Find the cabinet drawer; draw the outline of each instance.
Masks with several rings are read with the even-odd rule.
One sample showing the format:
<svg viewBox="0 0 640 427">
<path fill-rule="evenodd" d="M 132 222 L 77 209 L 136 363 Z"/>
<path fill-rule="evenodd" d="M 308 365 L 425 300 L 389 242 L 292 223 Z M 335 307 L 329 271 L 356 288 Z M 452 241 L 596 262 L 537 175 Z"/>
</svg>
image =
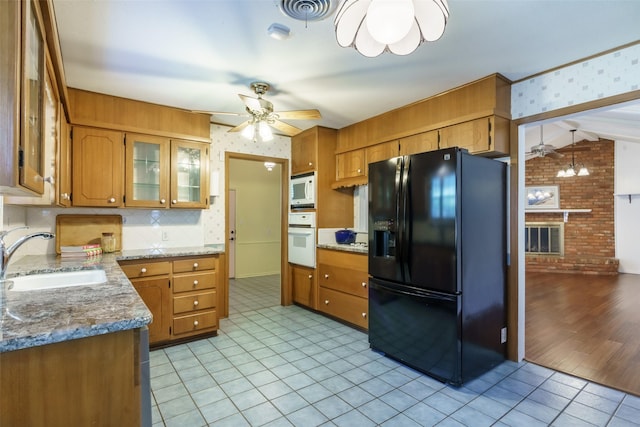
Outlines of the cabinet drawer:
<svg viewBox="0 0 640 427">
<path fill-rule="evenodd" d="M 343 292 L 364 298 L 368 298 L 368 276 L 367 272 L 360 271 L 331 265 L 319 264 L 319 286 Z"/>
<path fill-rule="evenodd" d="M 201 258 L 192 258 L 181 260 L 177 260 L 173 261 L 173 269 L 174 273 L 191 272 L 195 272 L 205 270 L 214 270 L 216 267 L 216 259 L 212 257 L 205 257 Z"/>
<path fill-rule="evenodd" d="M 131 279 L 160 275 L 170 274 L 171 268 L 170 262 L 166 261 L 164 262 L 140 262 L 132 264 L 127 264 L 121 265 L 121 268 L 128 278 Z"/>
<path fill-rule="evenodd" d="M 215 308 L 217 304 L 217 294 L 215 290 L 211 292 L 201 293 L 175 297 L 173 299 L 173 313 L 176 314 L 184 313 L 199 310 L 203 310 Z"/>
<path fill-rule="evenodd" d="M 178 335 L 202 331 L 208 329 L 213 329 L 217 328 L 217 315 L 215 310 L 199 313 L 176 317 L 173 320 L 173 335 Z"/>
<path fill-rule="evenodd" d="M 216 272 L 205 272 L 203 273 L 196 273 L 182 276 L 174 275 L 174 293 L 200 290 L 205 289 L 212 289 L 216 287 Z"/>
<path fill-rule="evenodd" d="M 364 298 L 358 297 L 329 289 L 320 287 L 319 292 L 320 300 L 318 306 L 320 311 L 336 317 L 363 328 L 368 328 L 368 300 Z"/>
</svg>

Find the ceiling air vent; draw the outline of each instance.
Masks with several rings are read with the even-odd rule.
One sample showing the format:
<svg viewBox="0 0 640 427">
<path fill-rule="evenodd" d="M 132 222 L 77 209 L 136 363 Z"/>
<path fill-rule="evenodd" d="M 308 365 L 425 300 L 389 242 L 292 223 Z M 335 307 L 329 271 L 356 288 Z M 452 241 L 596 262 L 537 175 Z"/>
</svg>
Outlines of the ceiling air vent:
<svg viewBox="0 0 640 427">
<path fill-rule="evenodd" d="M 321 20 L 329 16 L 334 10 L 338 0 L 279 0 L 279 7 L 284 14 L 294 19 L 308 22 Z"/>
</svg>

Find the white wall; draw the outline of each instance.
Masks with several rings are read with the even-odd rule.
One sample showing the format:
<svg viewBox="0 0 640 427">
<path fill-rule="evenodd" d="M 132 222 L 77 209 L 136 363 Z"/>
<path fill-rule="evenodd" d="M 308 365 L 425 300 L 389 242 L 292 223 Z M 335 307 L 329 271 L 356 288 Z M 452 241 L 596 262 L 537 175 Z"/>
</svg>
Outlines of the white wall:
<svg viewBox="0 0 640 427">
<path fill-rule="evenodd" d="M 615 229 L 616 257 L 620 262 L 619 271 L 623 273 L 640 274 L 640 224 L 638 220 L 640 216 L 640 170 L 638 166 L 640 159 L 640 143 L 621 141 L 615 141 L 615 150 Z"/>
</svg>

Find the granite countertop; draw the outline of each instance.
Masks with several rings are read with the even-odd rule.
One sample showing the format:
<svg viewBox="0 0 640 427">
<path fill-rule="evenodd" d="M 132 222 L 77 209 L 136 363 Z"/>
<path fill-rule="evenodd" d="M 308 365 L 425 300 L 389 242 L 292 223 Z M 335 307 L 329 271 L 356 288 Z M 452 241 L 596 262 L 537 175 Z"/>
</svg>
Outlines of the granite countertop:
<svg viewBox="0 0 640 427">
<path fill-rule="evenodd" d="M 53 255 L 28 255 L 10 263 L 7 274 L 7 279 L 21 275 L 90 269 L 104 269 L 107 276 L 107 282 L 102 284 L 81 286 L 22 292 L 7 291 L 3 285 L 0 289 L 0 353 L 75 339 L 142 327 L 152 322 L 152 315 L 128 279 L 118 265 L 117 261 L 165 257 L 206 255 L 223 253 L 224 249 L 222 245 L 211 246 L 125 251 L 113 254 L 104 254 L 96 259 L 88 260 L 63 259 Z"/>
<path fill-rule="evenodd" d="M 323 243 L 317 245 L 317 248 L 326 249 L 337 250 L 362 254 L 368 254 L 368 248 L 364 246 L 333 243 Z"/>
</svg>

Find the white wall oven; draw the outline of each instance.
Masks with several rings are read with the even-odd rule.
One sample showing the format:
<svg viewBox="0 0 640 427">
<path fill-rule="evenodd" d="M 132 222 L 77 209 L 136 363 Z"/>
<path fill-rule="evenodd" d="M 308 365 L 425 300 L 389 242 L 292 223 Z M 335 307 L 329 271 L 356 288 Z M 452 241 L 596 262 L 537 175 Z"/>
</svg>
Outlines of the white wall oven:
<svg viewBox="0 0 640 427">
<path fill-rule="evenodd" d="M 315 257 L 316 249 L 316 229 L 315 213 L 289 213 L 288 241 L 288 262 L 308 267 L 315 268 L 316 261 Z"/>
</svg>

